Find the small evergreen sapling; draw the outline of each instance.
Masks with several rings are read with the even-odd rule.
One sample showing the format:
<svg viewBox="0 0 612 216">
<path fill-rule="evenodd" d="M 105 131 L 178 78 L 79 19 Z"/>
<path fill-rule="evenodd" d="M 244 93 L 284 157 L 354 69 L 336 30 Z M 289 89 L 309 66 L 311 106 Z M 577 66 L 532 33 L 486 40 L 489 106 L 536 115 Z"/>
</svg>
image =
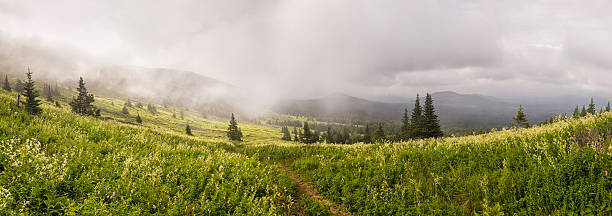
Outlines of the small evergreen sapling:
<svg viewBox="0 0 612 216">
<path fill-rule="evenodd" d="M 189 124 L 187 124 L 186 127 L 186 134 L 192 136 L 193 135 L 192 132 L 191 128 Z"/>
<path fill-rule="evenodd" d="M 240 129 L 239 130 L 238 125 L 233 113 L 232 113 L 228 128 L 227 133 L 228 138 L 233 141 L 243 141 L 241 140 L 242 136 L 242 133 Z"/>
</svg>

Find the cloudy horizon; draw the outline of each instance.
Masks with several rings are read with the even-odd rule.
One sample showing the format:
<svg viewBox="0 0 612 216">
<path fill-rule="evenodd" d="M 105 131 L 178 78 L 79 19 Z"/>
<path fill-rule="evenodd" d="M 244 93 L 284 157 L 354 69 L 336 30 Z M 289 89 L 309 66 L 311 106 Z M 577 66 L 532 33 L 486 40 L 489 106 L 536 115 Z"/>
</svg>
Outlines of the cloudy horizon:
<svg viewBox="0 0 612 216">
<path fill-rule="evenodd" d="M 606 15 L 612 8 L 612 3 L 605 1 L 477 1 L 442 0 L 438 1 L 297 1 L 263 1 L 241 0 L 219 1 L 60 1 L 0 1 L 0 34 L 6 41 L 17 41 L 47 48 L 56 52 L 82 56 L 100 63 L 156 68 L 168 68 L 191 71 L 236 85 L 260 95 L 283 98 L 291 97 L 306 98 L 337 92 L 369 98 L 383 98 L 389 96 L 409 96 L 417 92 L 432 92 L 450 90 L 465 93 L 476 93 L 501 97 L 552 97 L 565 95 L 586 96 L 609 96 L 612 92 L 609 82 L 612 78 L 612 51 L 609 47 L 612 41 L 612 17 Z"/>
</svg>

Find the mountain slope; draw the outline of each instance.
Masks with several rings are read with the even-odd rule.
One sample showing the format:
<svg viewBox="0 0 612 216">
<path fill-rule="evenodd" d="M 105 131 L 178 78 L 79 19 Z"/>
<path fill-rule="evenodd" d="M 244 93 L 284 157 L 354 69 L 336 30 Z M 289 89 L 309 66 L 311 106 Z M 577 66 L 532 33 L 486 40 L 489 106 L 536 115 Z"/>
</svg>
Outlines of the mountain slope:
<svg viewBox="0 0 612 216">
<path fill-rule="evenodd" d="M 413 99 L 402 103 L 387 103 L 367 100 L 342 94 L 333 94 L 326 97 L 307 100 L 285 100 L 278 103 L 274 106 L 274 111 L 285 114 L 309 116 L 324 120 L 343 122 L 349 122 L 349 120 L 368 121 L 381 121 L 396 120 L 400 119 L 403 112 L 406 108 L 410 111 L 413 107 Z M 493 97 L 474 94 L 459 94 L 454 92 L 446 91 L 432 94 L 438 115 L 442 124 L 447 127 L 502 127 L 508 125 L 512 120 L 519 105 L 502 101 Z"/>
</svg>

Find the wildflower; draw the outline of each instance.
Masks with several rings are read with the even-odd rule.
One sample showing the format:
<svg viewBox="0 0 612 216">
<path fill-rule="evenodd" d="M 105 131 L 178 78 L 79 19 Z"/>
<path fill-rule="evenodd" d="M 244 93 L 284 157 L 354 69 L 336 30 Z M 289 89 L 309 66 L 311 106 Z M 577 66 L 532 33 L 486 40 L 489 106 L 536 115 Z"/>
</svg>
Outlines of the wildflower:
<svg viewBox="0 0 612 216">
<path fill-rule="evenodd" d="M 87 201 L 87 199 L 84 199 L 84 203 L 88 202 Z"/>
<path fill-rule="evenodd" d="M 156 205 L 154 204 L 153 203 L 153 208 L 156 209 Z"/>
</svg>

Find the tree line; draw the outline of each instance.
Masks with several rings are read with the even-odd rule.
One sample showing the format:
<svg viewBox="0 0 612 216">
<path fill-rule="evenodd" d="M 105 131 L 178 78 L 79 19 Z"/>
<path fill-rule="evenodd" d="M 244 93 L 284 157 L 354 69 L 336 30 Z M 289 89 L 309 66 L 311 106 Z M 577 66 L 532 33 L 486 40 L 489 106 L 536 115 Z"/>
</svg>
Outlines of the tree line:
<svg viewBox="0 0 612 216">
<path fill-rule="evenodd" d="M 400 120 L 401 124 L 399 131 L 394 131 L 384 127 L 384 123 L 380 122 L 374 125 L 374 129 L 367 122 L 358 133 L 353 133 L 346 128 L 334 129 L 328 125 L 326 131 L 316 130 L 312 130 L 307 121 L 303 122 L 301 128 L 293 127 L 293 137 L 288 126 L 281 126 L 282 140 L 292 141 L 309 144 L 319 142 L 346 144 L 350 144 L 360 142 L 367 143 L 391 141 L 405 141 L 413 139 L 421 139 L 442 137 L 443 135 L 439 122 L 438 117 L 435 113 L 435 108 L 431 94 L 427 93 L 425 98 L 425 102 L 422 106 L 420 100 L 418 93 L 413 108 L 409 116 L 408 108 L 404 110 L 404 114 Z"/>
</svg>

